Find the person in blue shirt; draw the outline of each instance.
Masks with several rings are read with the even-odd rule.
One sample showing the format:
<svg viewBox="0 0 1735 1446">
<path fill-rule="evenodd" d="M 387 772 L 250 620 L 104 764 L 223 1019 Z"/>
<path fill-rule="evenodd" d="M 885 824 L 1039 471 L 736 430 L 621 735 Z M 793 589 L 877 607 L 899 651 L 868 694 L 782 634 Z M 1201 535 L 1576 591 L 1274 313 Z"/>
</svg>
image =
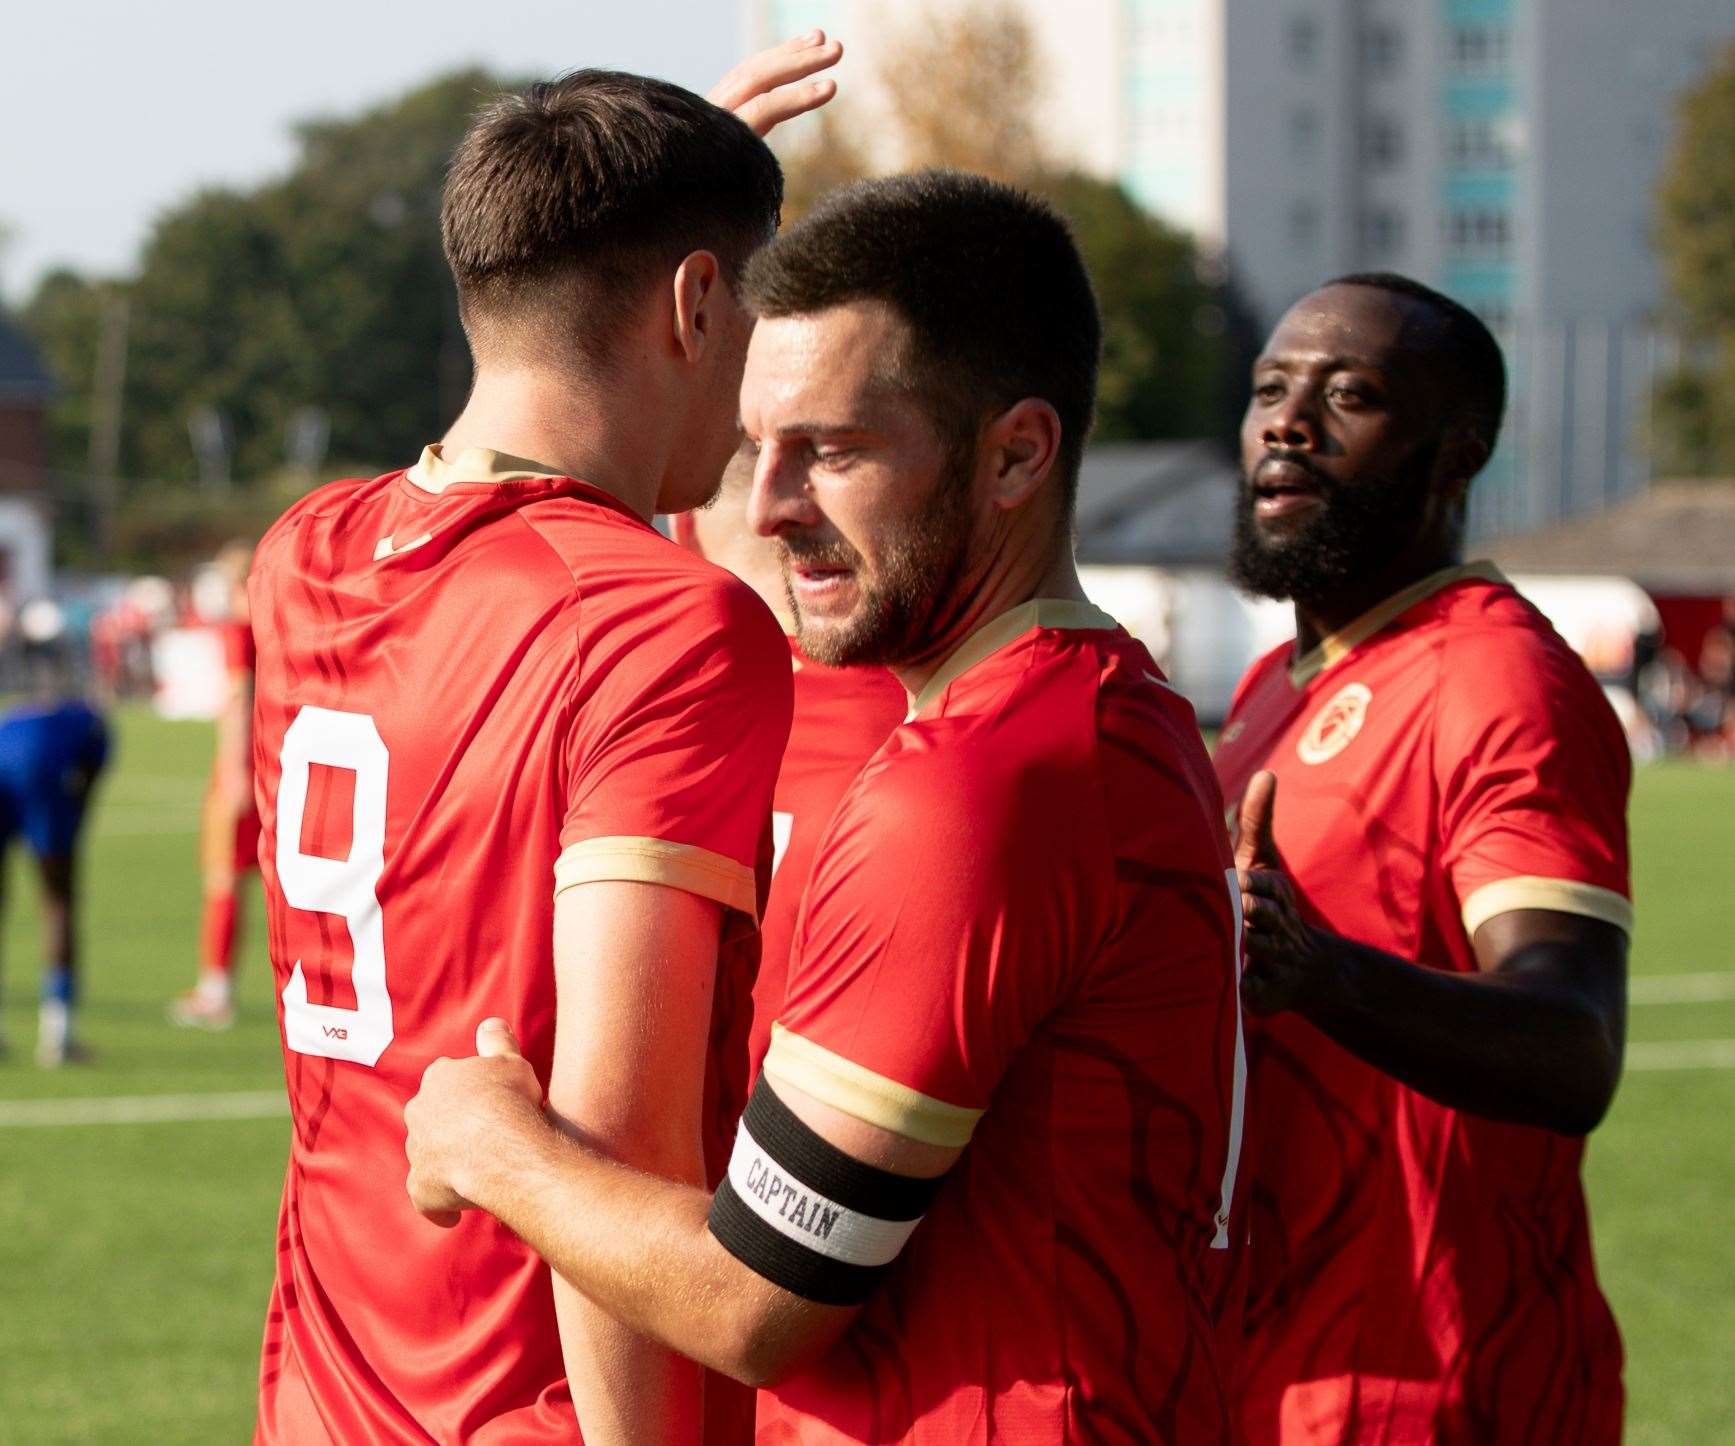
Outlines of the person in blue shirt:
<svg viewBox="0 0 1735 1446">
<path fill-rule="evenodd" d="M 37 860 L 41 877 L 46 961 L 42 982 L 37 1051 L 37 1063 L 51 1068 L 77 1059 L 81 1053 L 74 1035 L 76 862 L 77 842 L 93 786 L 109 757 L 109 730 L 101 717 L 86 701 L 63 690 L 68 671 L 58 649 L 38 643 L 31 659 L 45 685 L 35 700 L 13 706 L 0 715 L 0 863 L 9 844 L 21 837 Z"/>
</svg>

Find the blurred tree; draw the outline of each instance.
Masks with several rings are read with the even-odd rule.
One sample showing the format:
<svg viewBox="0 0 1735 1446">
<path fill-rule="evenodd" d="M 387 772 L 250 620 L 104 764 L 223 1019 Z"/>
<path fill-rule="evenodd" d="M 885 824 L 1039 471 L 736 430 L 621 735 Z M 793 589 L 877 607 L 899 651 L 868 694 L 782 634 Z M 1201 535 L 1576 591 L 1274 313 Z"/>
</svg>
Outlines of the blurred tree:
<svg viewBox="0 0 1735 1446">
<path fill-rule="evenodd" d="M 235 481 L 246 488 L 284 469 L 286 433 L 297 414 L 318 407 L 330 420 L 328 473 L 382 468 L 411 460 L 457 410 L 469 382 L 469 363 L 440 249 L 439 198 L 447 161 L 477 105 L 509 83 L 479 70 L 465 69 L 356 116 L 307 122 L 296 129 L 300 153 L 287 176 L 247 191 L 205 190 L 161 217 L 146 243 L 135 278 L 119 285 L 131 304 L 121 464 L 124 474 L 184 485 L 201 470 L 189 428 L 201 414 L 227 438 Z M 63 272 L 45 278 L 23 315 L 62 387 L 55 415 L 55 464 L 69 473 L 83 470 L 89 451 L 90 399 L 104 286 Z"/>
<path fill-rule="evenodd" d="M 104 311 L 119 288 L 115 282 L 91 280 L 65 268 L 45 273 L 18 319 L 35 343 L 47 369 L 56 380 L 57 389 L 48 409 L 48 441 L 51 464 L 58 470 L 75 473 L 84 471 L 90 446 L 91 399 Z"/>
<path fill-rule="evenodd" d="M 1036 106 L 1044 87 L 1037 44 L 1025 17 L 1006 0 L 978 0 L 960 9 L 923 13 L 894 37 L 878 70 L 896 143 L 908 168 L 931 166 L 972 171 L 1005 181 L 1023 184 L 1046 170 L 1037 137 Z"/>
<path fill-rule="evenodd" d="M 1105 327 L 1096 437 L 1105 441 L 1225 435 L 1234 422 L 1228 411 L 1227 299 L 1194 241 L 1144 210 L 1119 185 L 1055 165 L 1041 146 L 1037 110 L 1043 87 L 1041 57 L 1027 21 L 1003 0 L 981 0 L 974 5 L 927 14 L 900 32 L 883 53 L 875 79 L 882 107 L 870 118 L 846 95 L 810 123 L 794 128 L 784 154 L 788 181 L 785 220 L 799 219 L 828 189 L 887 171 L 942 166 L 972 171 L 1024 187 L 1050 201 L 1069 220 L 1096 286 Z"/>
<path fill-rule="evenodd" d="M 1672 475 L 1735 476 L 1735 409 L 1727 400 L 1735 394 L 1735 44 L 1729 44 L 1708 71 L 1679 101 L 1676 136 L 1659 185 L 1657 241 L 1674 306 L 1691 347 L 1688 364 L 1661 380 L 1657 393 L 1655 459 L 1657 470 Z"/>
</svg>

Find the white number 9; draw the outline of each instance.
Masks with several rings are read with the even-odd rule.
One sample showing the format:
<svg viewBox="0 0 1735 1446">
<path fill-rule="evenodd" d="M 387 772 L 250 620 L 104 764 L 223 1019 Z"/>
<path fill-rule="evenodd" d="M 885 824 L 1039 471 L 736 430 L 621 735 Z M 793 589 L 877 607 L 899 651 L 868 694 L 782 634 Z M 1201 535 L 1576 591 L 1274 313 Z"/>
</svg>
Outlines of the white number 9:
<svg viewBox="0 0 1735 1446">
<path fill-rule="evenodd" d="M 276 844 L 276 869 L 285 900 L 292 908 L 339 916 L 345 921 L 353 950 L 354 1009 L 309 1003 L 302 963 L 298 959 L 282 995 L 286 1043 L 297 1052 L 374 1066 L 394 1037 L 392 1003 L 387 986 L 382 915 L 376 888 L 383 869 L 389 754 L 372 718 L 364 714 L 304 706 L 286 731 L 282 745 Z M 303 853 L 301 846 L 303 820 L 313 764 L 353 771 L 355 780 L 350 855 L 341 861 Z"/>
</svg>

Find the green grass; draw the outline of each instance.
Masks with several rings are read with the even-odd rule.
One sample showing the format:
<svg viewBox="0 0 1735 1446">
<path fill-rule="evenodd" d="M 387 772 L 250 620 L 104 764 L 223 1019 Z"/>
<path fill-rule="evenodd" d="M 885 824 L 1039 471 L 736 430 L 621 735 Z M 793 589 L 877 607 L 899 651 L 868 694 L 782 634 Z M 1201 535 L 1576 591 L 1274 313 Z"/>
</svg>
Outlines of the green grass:
<svg viewBox="0 0 1735 1446">
<path fill-rule="evenodd" d="M 243 1442 L 251 1432 L 257 1348 L 271 1273 L 273 1228 L 288 1131 L 284 1120 L 0 1129 L 0 1443 Z M 86 1033 L 98 1056 L 90 1068 L 47 1073 L 30 1064 L 38 951 L 33 881 L 22 858 L 11 861 L 1 1014 L 14 1050 L 0 1065 L 0 1099 L 273 1089 L 282 1078 L 262 934 L 255 907 L 242 960 L 242 1023 L 227 1036 L 187 1036 L 163 1024 L 163 1002 L 192 979 L 197 910 L 196 823 L 210 731 L 130 712 L 120 718 L 119 759 L 98 803 L 86 858 Z M 1729 1123 L 1735 1116 L 1735 1070 L 1630 1073 L 1608 1123 L 1593 1139 L 1587 1167 L 1600 1268 L 1628 1344 L 1629 1439 L 1636 1444 L 1735 1442 L 1735 1407 L 1727 1379 L 1735 1353 L 1735 1236 L 1727 1221 L 1735 1174 Z M 1634 974 L 1735 971 L 1727 882 L 1735 848 L 1735 772 L 1669 764 L 1640 773 L 1632 814 L 1638 913 Z M 1634 1007 L 1632 1040 L 1735 1038 L 1735 1002 Z"/>
</svg>

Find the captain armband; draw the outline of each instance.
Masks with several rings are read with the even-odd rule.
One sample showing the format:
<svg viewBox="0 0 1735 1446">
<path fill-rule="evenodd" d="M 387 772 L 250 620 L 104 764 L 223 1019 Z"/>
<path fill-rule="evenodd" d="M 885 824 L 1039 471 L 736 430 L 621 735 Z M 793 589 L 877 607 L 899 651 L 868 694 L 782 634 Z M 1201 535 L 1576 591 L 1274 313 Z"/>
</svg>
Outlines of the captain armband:
<svg viewBox="0 0 1735 1446">
<path fill-rule="evenodd" d="M 715 1193 L 709 1217 L 709 1230 L 732 1255 L 771 1283 L 815 1303 L 850 1306 L 865 1301 L 915 1229 L 945 1178 L 913 1179 L 857 1161 L 816 1134 L 781 1101 L 762 1074 L 742 1117 L 726 1177 Z"/>
</svg>

